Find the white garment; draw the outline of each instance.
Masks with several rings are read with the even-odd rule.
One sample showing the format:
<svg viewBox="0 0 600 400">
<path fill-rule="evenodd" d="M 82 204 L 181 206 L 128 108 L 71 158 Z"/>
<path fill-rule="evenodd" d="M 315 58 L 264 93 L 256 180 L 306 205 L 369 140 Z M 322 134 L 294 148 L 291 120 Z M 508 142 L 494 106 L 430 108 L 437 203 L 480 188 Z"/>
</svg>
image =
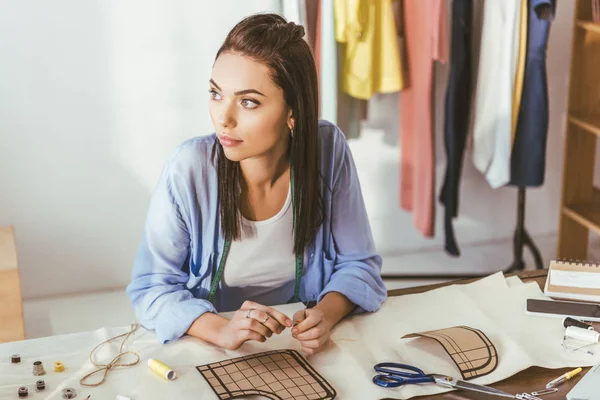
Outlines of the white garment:
<svg viewBox="0 0 600 400">
<path fill-rule="evenodd" d="M 484 17 L 476 95 L 475 114 L 473 133 L 473 161 L 478 170 L 484 174 L 490 186 L 494 189 L 506 185 L 510 180 L 510 169 L 513 91 L 518 59 L 520 27 L 520 14 L 521 0 L 484 1 Z"/>
<path fill-rule="evenodd" d="M 288 302 L 293 297 L 295 280 L 295 263 L 293 231 L 293 211 L 290 188 L 283 208 L 274 216 L 266 220 L 260 221 L 250 221 L 242 216 L 242 239 L 238 241 L 232 241 L 223 274 L 224 294 L 221 305 L 221 310 L 238 310 L 241 304 L 229 304 L 228 297 L 242 298 L 266 305 L 283 304 Z M 233 291 L 240 291 L 244 296 L 226 296 Z"/>
<path fill-rule="evenodd" d="M 320 74 L 319 78 L 320 88 L 320 118 L 331 122 L 337 125 L 338 107 L 338 86 L 337 43 L 335 39 L 335 32 L 334 9 L 333 0 L 321 0 L 320 17 L 321 28 L 320 65 Z"/>
<path fill-rule="evenodd" d="M 303 25 L 306 30 L 306 0 L 282 0 L 282 16 L 289 22 L 293 22 L 299 25 Z"/>
</svg>

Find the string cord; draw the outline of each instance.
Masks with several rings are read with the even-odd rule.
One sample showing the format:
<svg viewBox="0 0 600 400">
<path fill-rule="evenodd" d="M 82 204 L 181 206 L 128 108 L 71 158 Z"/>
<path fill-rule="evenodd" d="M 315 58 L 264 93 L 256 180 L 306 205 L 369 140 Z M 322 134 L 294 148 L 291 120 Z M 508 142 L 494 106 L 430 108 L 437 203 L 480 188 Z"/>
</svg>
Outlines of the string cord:
<svg viewBox="0 0 600 400">
<path fill-rule="evenodd" d="M 138 329 L 139 325 L 137 324 L 132 324 L 131 329 L 127 332 L 109 339 L 96 346 L 91 352 L 89 358 L 91 363 L 98 368 L 80 379 L 80 384 L 83 386 L 93 387 L 101 385 L 105 381 L 110 370 L 119 367 L 130 367 L 140 363 L 140 357 L 138 353 L 130 351 L 123 352 L 123 347 L 131 335 Z M 119 354 L 114 357 L 110 363 L 106 364 L 102 364 L 94 361 L 94 355 L 96 351 L 104 345 L 114 340 L 121 338 L 124 337 L 119 350 Z M 103 371 L 102 381 L 94 383 L 86 383 L 86 380 L 92 376 Z M 119 363 L 119 360 L 126 355 L 132 355 L 137 359 L 133 362 L 127 363 Z"/>
</svg>

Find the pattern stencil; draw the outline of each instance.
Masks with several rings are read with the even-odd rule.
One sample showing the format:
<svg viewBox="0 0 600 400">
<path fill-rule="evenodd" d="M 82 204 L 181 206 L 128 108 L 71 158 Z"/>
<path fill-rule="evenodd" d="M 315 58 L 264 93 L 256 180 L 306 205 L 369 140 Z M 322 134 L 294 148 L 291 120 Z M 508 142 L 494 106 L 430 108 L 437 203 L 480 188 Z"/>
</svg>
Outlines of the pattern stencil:
<svg viewBox="0 0 600 400">
<path fill-rule="evenodd" d="M 277 350 L 251 355 L 199 366 L 196 367 L 209 384 L 217 396 L 223 400 L 255 395 L 263 396 L 273 400 L 327 400 L 336 398 L 336 390 L 322 377 L 311 366 L 296 350 Z"/>
</svg>

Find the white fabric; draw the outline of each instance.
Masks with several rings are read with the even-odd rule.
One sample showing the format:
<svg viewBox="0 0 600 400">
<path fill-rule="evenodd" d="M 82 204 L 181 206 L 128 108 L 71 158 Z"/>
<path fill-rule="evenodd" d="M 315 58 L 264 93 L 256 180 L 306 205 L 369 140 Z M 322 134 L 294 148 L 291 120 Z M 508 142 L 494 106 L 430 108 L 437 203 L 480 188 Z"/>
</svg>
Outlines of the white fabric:
<svg viewBox="0 0 600 400">
<path fill-rule="evenodd" d="M 243 292 L 245 296 L 231 296 L 235 298 L 243 298 L 263 304 L 285 304 L 292 298 L 295 281 L 295 264 L 293 230 L 293 211 L 291 197 L 291 189 L 289 189 L 285 204 L 275 216 L 263 221 L 250 221 L 242 216 L 242 239 L 238 241 L 232 241 L 223 274 L 223 282 L 229 293 L 238 290 Z M 226 296 L 222 301 L 222 309 L 229 310 L 239 309 L 240 304 L 228 304 Z M 287 289 L 281 290 L 285 285 Z"/>
<path fill-rule="evenodd" d="M 320 73 L 319 77 L 320 91 L 320 118 L 331 122 L 337 125 L 338 109 L 338 77 L 337 54 L 337 43 L 335 39 L 335 32 L 334 9 L 333 0 L 321 0 L 320 17 L 321 29 L 320 34 Z"/>
<path fill-rule="evenodd" d="M 512 98 L 518 60 L 520 27 L 520 16 L 521 0 L 505 0 L 501 1 L 484 1 L 484 18 L 476 93 L 473 134 L 474 140 L 473 158 L 476 168 L 485 175 L 490 186 L 495 189 L 505 185 L 510 181 L 510 169 L 512 118 Z"/>
<path fill-rule="evenodd" d="M 302 25 L 306 28 L 307 19 L 306 16 L 306 0 L 281 0 L 282 6 L 282 14 L 285 19 L 289 22 L 293 22 L 297 24 Z"/>
<path fill-rule="evenodd" d="M 387 361 L 412 364 L 429 373 L 440 373 L 460 377 L 453 363 L 435 342 L 428 339 L 400 339 L 404 334 L 465 324 L 482 330 L 494 344 L 499 354 L 499 364 L 494 373 L 471 381 L 482 385 L 497 382 L 533 365 L 549 368 L 590 366 L 600 362 L 600 348 L 593 357 L 565 352 L 560 345 L 564 331 L 561 319 L 526 316 L 524 312 L 527 297 L 544 297 L 536 283 L 519 284 L 512 278 L 509 287 L 502 274 L 498 273 L 472 284 L 449 286 L 426 293 L 389 298 L 378 313 L 348 317 L 333 332 L 331 346 L 323 352 L 306 358 L 311 364 L 337 390 L 339 400 L 394 398 L 403 399 L 418 395 L 437 394 L 448 390 L 431 384 L 413 385 L 391 389 L 380 388 L 371 383 L 375 363 Z M 109 337 L 125 332 L 128 328 L 112 328 L 71 335 L 58 336 L 0 345 L 0 399 L 15 399 L 18 386 L 27 385 L 31 390 L 37 379 L 31 375 L 32 361 L 41 360 L 48 372 L 44 377 L 49 386 L 46 399 L 60 399 L 60 391 L 66 387 L 75 387 L 81 400 L 91 393 L 91 399 L 114 399 L 117 393 L 135 399 L 197 398 L 210 400 L 216 397 L 195 366 L 259 352 L 280 349 L 300 349 L 297 341 L 291 337 L 288 330 L 264 343 L 247 343 L 237 351 L 223 350 L 190 337 L 165 345 L 159 344 L 153 332 L 139 330 L 128 349 L 139 353 L 142 359 L 135 367 L 110 371 L 106 383 L 96 388 L 82 388 L 78 380 L 93 368 L 87 357 L 93 347 Z M 178 373 L 177 381 L 167 381 L 150 371 L 146 364 L 150 357 L 163 361 Z M 118 352 L 119 342 L 102 350 L 99 354 L 107 363 Z M 303 307 L 300 303 L 276 307 L 289 316 Z M 66 372 L 61 374 L 52 372 L 52 363 L 59 360 L 65 362 Z M 20 353 L 25 362 L 15 366 L 7 362 L 13 353 Z"/>
</svg>

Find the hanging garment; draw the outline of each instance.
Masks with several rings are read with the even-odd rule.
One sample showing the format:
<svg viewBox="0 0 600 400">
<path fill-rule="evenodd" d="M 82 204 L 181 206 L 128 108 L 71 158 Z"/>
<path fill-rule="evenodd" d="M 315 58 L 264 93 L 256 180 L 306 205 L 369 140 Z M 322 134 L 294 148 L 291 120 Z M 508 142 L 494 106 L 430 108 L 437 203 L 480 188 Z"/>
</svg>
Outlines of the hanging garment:
<svg viewBox="0 0 600 400">
<path fill-rule="evenodd" d="M 289 22 L 293 22 L 300 25 L 306 26 L 307 19 L 306 18 L 306 0 L 286 0 L 282 2 L 282 14 L 285 19 Z"/>
<path fill-rule="evenodd" d="M 475 124 L 476 106 L 476 101 L 475 103 L 477 85 L 476 77 L 478 76 L 481 47 L 481 40 L 483 29 L 483 13 L 485 0 L 472 0 L 472 15 L 473 15 L 471 27 L 472 32 L 471 39 L 471 53 L 472 59 L 471 66 L 473 85 L 472 84 L 471 103 L 469 109 L 469 132 L 467 139 L 466 152 L 472 154 L 474 145 L 473 142 L 473 132 Z"/>
<path fill-rule="evenodd" d="M 528 0 L 521 0 L 520 26 L 519 31 L 520 40 L 519 41 L 519 52 L 518 56 L 517 69 L 513 94 L 513 101 L 511 119 L 512 119 L 511 130 L 511 148 L 514 143 L 520 106 L 521 102 L 524 76 L 525 74 L 525 65 L 527 52 L 528 10 Z"/>
<path fill-rule="evenodd" d="M 337 102 L 338 84 L 337 45 L 335 38 L 335 32 L 334 9 L 333 0 L 321 0 L 320 17 L 320 84 L 320 110 L 321 118 L 337 125 L 337 117 L 338 107 Z"/>
<path fill-rule="evenodd" d="M 306 37 L 310 47 L 314 53 L 316 45 L 317 27 L 317 18 L 318 10 L 320 6 L 320 0 L 304 0 L 305 8 L 304 13 L 306 17 Z"/>
<path fill-rule="evenodd" d="M 408 74 L 407 70 L 408 66 L 406 51 L 405 37 L 404 30 L 404 18 L 403 14 L 404 6 L 403 4 L 404 0 L 393 0 L 392 5 L 397 37 L 398 37 L 399 52 L 401 63 L 401 75 L 406 86 L 408 85 Z"/>
<path fill-rule="evenodd" d="M 344 92 L 355 98 L 366 100 L 370 99 L 374 93 L 389 93 L 396 92 L 402 89 L 403 85 L 401 62 L 398 49 L 398 43 L 391 0 L 335 0 L 335 38 L 340 43 L 344 43 L 340 83 Z"/>
<path fill-rule="evenodd" d="M 510 182 L 511 133 L 512 123 L 512 99 L 518 58 L 520 26 L 519 21 L 521 0 L 516 0 L 484 1 L 484 19 L 476 95 L 476 110 L 473 134 L 474 143 L 473 158 L 476 168 L 485 175 L 488 182 L 492 188 L 498 188 Z"/>
<path fill-rule="evenodd" d="M 404 0 L 404 29 L 408 67 L 409 84 L 400 94 L 401 125 L 400 133 L 401 153 L 400 180 L 400 204 L 403 209 L 413 212 L 413 222 L 417 229 L 426 237 L 434 237 L 435 203 L 435 188 L 434 141 L 432 127 L 432 100 L 433 60 L 446 61 L 448 44 L 446 27 L 447 23 L 446 0 Z"/>
<path fill-rule="evenodd" d="M 554 18 L 556 9 L 556 0 L 529 0 L 528 46 L 522 97 L 514 145 L 511 160 L 511 185 L 526 187 L 540 186 L 544 183 L 546 147 L 549 118 L 546 66 L 546 52 L 551 22 Z"/>
<path fill-rule="evenodd" d="M 444 223 L 445 239 L 445 249 L 449 254 L 457 256 L 461 254 L 456 242 L 452 220 L 458 215 L 459 191 L 464 151 L 469 127 L 469 115 L 468 111 L 471 103 L 472 87 L 471 77 L 472 1 L 453 1 L 452 10 L 450 72 L 446 94 L 444 136 L 444 144 L 447 161 L 447 166 L 444 180 L 440 196 L 440 201 L 445 207 Z"/>
<path fill-rule="evenodd" d="M 338 106 L 337 115 L 338 126 L 347 139 L 354 139 L 360 137 L 362 122 L 367 119 L 368 100 L 357 99 L 345 93 L 340 85 L 338 85 L 338 95 L 337 102 Z M 338 43 L 338 63 L 341 64 L 343 55 L 343 45 Z"/>
<path fill-rule="evenodd" d="M 321 76 L 321 0 L 315 0 L 318 4 L 316 20 L 315 35 L 315 44 L 314 53 L 315 63 L 317 71 L 317 76 L 319 88 L 319 103 L 321 100 L 320 88 Z M 321 118 L 321 110 L 319 105 L 319 118 Z"/>
<path fill-rule="evenodd" d="M 352 139 L 360 137 L 362 123 L 366 118 L 366 111 L 368 107 L 368 100 L 356 99 L 345 92 L 341 84 L 338 87 L 338 126 L 345 135 L 347 139 Z M 336 39 L 344 35 L 343 29 L 345 29 L 345 25 L 340 21 L 348 21 L 347 7 L 340 7 L 337 1 L 334 4 Z M 337 46 L 338 52 L 338 65 L 343 66 L 345 61 L 346 51 L 346 43 L 342 43 L 338 42 Z M 343 74 L 340 74 L 340 79 L 343 79 Z"/>
<path fill-rule="evenodd" d="M 404 36 L 404 31 L 403 8 L 403 0 L 393 0 L 392 5 L 397 36 L 402 37 Z"/>
</svg>

